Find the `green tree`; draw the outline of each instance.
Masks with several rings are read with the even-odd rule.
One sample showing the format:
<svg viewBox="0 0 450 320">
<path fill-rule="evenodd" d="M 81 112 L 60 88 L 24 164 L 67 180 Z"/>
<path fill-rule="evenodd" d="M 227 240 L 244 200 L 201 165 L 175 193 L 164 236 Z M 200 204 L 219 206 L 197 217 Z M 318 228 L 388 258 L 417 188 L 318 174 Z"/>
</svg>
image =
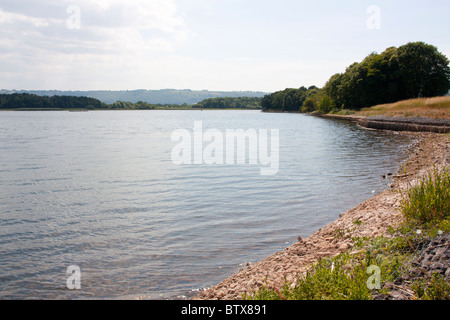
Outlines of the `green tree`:
<svg viewBox="0 0 450 320">
<path fill-rule="evenodd" d="M 321 91 L 318 87 L 312 86 L 307 89 L 307 88 L 303 86 L 298 89 L 291 88 L 280 91 L 275 92 L 262 98 L 261 103 L 262 108 L 264 111 L 273 110 L 292 112 L 295 111 L 310 112 L 308 111 L 304 111 L 303 107 L 306 100 L 309 98 L 313 101 L 315 106 L 313 112 L 316 108 L 318 103 L 317 101 Z"/>
<path fill-rule="evenodd" d="M 322 89 L 313 86 L 296 89 L 287 89 L 267 95 L 262 99 L 261 104 L 263 110 L 298 111 L 301 106 L 301 112 L 311 112 L 318 108 L 323 112 L 333 109 L 359 109 L 379 104 L 389 103 L 421 96 L 426 97 L 438 96 L 446 94 L 450 87 L 450 75 L 449 60 L 433 46 L 420 42 L 413 42 L 400 47 L 390 47 L 380 54 L 374 52 L 368 55 L 363 61 L 354 63 L 348 66 L 344 73 L 339 73 L 332 76 Z"/>
<path fill-rule="evenodd" d="M 388 103 L 411 98 L 439 96 L 447 93 L 450 86 L 450 77 L 449 60 L 433 46 L 420 42 L 406 44 L 398 48 L 393 47 L 387 48 L 382 54 L 372 53 L 359 63 L 355 62 L 349 66 L 343 74 L 336 74 L 331 77 L 324 87 L 326 94 L 332 98 L 338 108 L 358 109 L 384 103 Z"/>
<path fill-rule="evenodd" d="M 327 82 L 324 87 L 324 93 L 331 98 L 334 102 L 334 103 L 337 108 L 341 108 L 344 106 L 344 102 L 342 94 L 343 93 L 341 88 L 343 80 L 344 75 L 342 73 L 338 73 L 334 75 L 327 81 Z"/>
<path fill-rule="evenodd" d="M 313 97 L 308 97 L 303 104 L 301 111 L 305 113 L 313 112 L 313 111 L 317 110 L 317 105 Z"/>
<path fill-rule="evenodd" d="M 326 114 L 330 112 L 334 109 L 335 109 L 335 104 L 332 98 L 327 95 L 324 95 L 320 101 L 320 102 L 318 106 L 318 111 L 322 113 Z"/>
<path fill-rule="evenodd" d="M 401 71 L 401 85 L 403 90 L 402 94 L 404 99 L 419 97 L 419 96 L 428 97 L 443 95 L 447 93 L 450 87 L 450 71 L 448 58 L 438 51 L 436 47 L 422 42 L 415 42 L 404 45 L 398 48 L 398 61 Z"/>
</svg>

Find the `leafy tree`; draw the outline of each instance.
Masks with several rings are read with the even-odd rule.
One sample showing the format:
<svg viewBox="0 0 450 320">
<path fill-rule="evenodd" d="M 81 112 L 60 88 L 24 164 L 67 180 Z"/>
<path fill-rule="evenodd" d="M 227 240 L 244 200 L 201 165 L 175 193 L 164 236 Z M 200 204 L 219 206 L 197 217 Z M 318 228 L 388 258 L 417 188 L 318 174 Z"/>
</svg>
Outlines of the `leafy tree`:
<svg viewBox="0 0 450 320">
<path fill-rule="evenodd" d="M 206 99 L 198 103 L 191 106 L 196 109 L 256 109 L 261 109 L 261 106 L 263 98 L 253 97 L 219 97 L 213 98 Z"/>
<path fill-rule="evenodd" d="M 342 91 L 341 87 L 343 82 L 344 75 L 340 73 L 334 75 L 328 80 L 323 89 L 325 94 L 326 95 L 333 99 L 334 101 L 335 106 L 339 108 L 342 108 L 344 104 L 344 100 L 342 95 Z"/>
<path fill-rule="evenodd" d="M 336 74 L 331 77 L 324 87 L 325 94 L 333 100 L 338 108 L 358 109 L 384 103 L 388 103 L 411 98 L 439 96 L 447 93 L 450 86 L 450 75 L 449 60 L 433 46 L 420 42 L 406 44 L 398 48 L 393 47 L 387 48 L 382 54 L 372 53 L 361 62 L 351 64 L 343 74 Z"/>
<path fill-rule="evenodd" d="M 438 51 L 436 47 L 420 42 L 416 42 L 407 44 L 398 48 L 398 63 L 401 70 L 401 82 L 403 91 L 402 95 L 406 98 L 420 97 L 418 96 L 429 97 L 443 95 L 447 93 L 450 87 L 450 75 L 449 60 L 442 54 Z"/>
<path fill-rule="evenodd" d="M 278 91 L 264 97 L 261 101 L 261 106 L 264 111 L 270 111 L 268 110 L 278 111 L 295 112 L 302 111 L 305 101 L 309 98 L 314 101 L 313 112 L 318 104 L 313 98 L 322 91 L 315 86 L 308 87 L 310 88 L 301 87 L 298 89 L 289 88 L 282 91 Z"/>
<path fill-rule="evenodd" d="M 56 108 L 61 109 L 86 108 L 100 108 L 104 105 L 98 100 L 93 98 L 68 96 L 54 96 L 50 97 L 46 96 L 39 96 L 34 94 L 20 93 L 22 94 L 16 93 L 12 94 L 0 94 L 0 109 L 18 109 L 22 108 L 33 109 L 44 109 L 48 108 L 52 109 Z"/>
<path fill-rule="evenodd" d="M 335 109 L 335 105 L 334 102 L 330 96 L 326 95 L 324 95 L 321 100 L 318 106 L 318 111 L 322 113 L 326 114 L 330 112 L 334 109 Z"/>
<path fill-rule="evenodd" d="M 315 111 L 317 108 L 317 106 L 313 98 L 310 97 L 306 99 L 302 107 L 301 111 L 305 113 L 307 113 Z"/>
</svg>

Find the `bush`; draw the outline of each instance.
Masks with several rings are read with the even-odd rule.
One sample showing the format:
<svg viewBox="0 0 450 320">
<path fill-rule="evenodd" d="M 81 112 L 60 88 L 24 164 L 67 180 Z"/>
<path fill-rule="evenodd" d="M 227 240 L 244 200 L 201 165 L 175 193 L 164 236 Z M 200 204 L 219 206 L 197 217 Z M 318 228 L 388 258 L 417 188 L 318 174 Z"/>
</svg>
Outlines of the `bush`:
<svg viewBox="0 0 450 320">
<path fill-rule="evenodd" d="M 318 106 L 318 111 L 325 114 L 330 113 L 334 108 L 335 110 L 335 105 L 334 101 L 329 97 L 330 96 L 324 95 Z"/>
<path fill-rule="evenodd" d="M 301 109 L 301 112 L 305 113 L 309 113 L 314 111 L 317 110 L 317 106 L 315 101 L 314 99 L 310 97 L 305 100 Z"/>
</svg>

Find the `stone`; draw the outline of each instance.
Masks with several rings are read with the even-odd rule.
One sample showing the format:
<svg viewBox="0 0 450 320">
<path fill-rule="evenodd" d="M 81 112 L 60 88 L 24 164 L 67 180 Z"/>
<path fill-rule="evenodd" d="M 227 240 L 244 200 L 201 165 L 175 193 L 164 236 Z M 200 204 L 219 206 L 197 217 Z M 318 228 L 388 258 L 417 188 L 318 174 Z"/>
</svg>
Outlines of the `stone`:
<svg viewBox="0 0 450 320">
<path fill-rule="evenodd" d="M 438 262 L 435 262 L 431 264 L 431 269 L 434 270 L 440 270 L 444 269 L 444 265 L 442 263 Z"/>
<path fill-rule="evenodd" d="M 416 277 L 421 275 L 422 274 L 424 273 L 419 269 L 421 268 L 414 268 L 412 269 L 411 269 L 410 273 L 410 277 Z"/>
</svg>

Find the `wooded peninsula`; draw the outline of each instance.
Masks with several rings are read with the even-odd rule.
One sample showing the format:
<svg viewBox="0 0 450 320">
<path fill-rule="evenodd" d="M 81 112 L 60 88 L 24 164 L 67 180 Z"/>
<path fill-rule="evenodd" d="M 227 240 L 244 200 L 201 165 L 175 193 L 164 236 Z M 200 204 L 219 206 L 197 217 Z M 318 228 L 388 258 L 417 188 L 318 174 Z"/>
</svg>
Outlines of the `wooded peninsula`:
<svg viewBox="0 0 450 320">
<path fill-rule="evenodd" d="M 304 87 L 297 89 L 287 89 L 267 95 L 262 99 L 262 107 L 263 111 L 303 112 L 307 113 L 316 112 L 323 113 L 353 111 L 377 105 L 390 103 L 414 98 L 443 96 L 449 92 L 450 86 L 450 71 L 448 58 L 437 50 L 434 46 L 421 42 L 414 42 L 398 47 L 390 47 L 380 54 L 371 53 L 360 63 L 356 62 L 347 67 L 345 72 L 332 75 L 323 88 L 312 86 L 308 88 Z"/>
</svg>

